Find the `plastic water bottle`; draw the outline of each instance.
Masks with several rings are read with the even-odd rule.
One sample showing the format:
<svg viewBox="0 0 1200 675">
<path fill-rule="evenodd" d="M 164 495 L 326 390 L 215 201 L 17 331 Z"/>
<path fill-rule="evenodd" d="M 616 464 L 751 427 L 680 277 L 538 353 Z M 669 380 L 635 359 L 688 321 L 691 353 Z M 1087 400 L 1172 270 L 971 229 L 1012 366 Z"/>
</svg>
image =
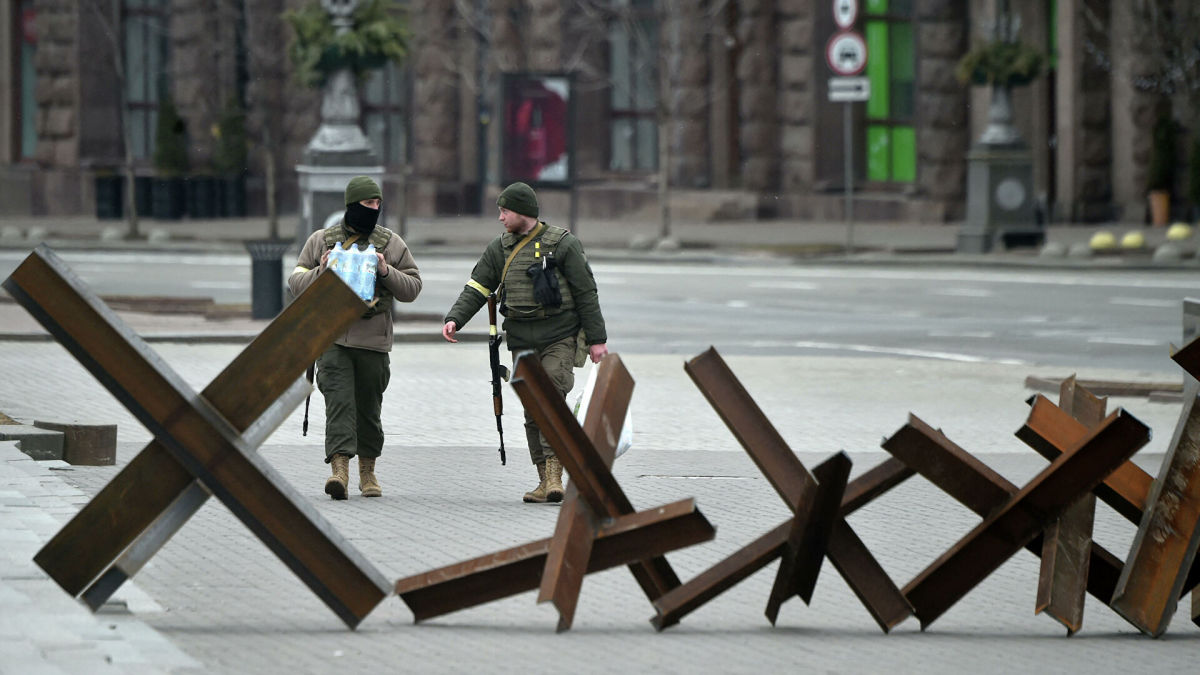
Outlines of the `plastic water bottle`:
<svg viewBox="0 0 1200 675">
<path fill-rule="evenodd" d="M 365 303 L 374 298 L 377 269 L 377 262 L 376 251 L 374 245 L 369 245 L 364 251 L 352 246 L 350 249 L 343 249 L 339 246 L 331 250 L 328 262 L 328 268 L 334 271 Z"/>
</svg>

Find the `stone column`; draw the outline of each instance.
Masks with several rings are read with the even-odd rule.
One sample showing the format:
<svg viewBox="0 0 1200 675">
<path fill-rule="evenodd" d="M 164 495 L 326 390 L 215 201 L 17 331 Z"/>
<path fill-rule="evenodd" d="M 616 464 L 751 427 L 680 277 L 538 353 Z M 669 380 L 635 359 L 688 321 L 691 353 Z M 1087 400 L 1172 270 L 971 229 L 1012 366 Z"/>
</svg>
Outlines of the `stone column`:
<svg viewBox="0 0 1200 675">
<path fill-rule="evenodd" d="M 412 6 L 410 17 L 414 44 L 410 62 L 413 72 L 412 160 L 416 179 L 411 186 L 412 205 L 408 212 L 413 215 L 433 215 L 437 210 L 437 202 L 440 185 L 458 180 L 459 135 L 458 130 L 460 113 L 458 91 L 460 78 L 456 68 L 454 32 L 457 22 L 454 0 L 431 0 Z"/>
<path fill-rule="evenodd" d="M 775 29 L 777 7 L 775 0 L 754 0 L 741 3 L 742 14 L 738 29 L 738 40 L 743 46 L 737 66 L 737 75 L 741 88 L 739 119 L 739 133 L 743 184 L 747 189 L 760 192 L 777 191 L 779 183 L 779 131 L 777 94 L 780 88 L 776 77 L 778 48 Z"/>
<path fill-rule="evenodd" d="M 676 4 L 675 11 L 665 18 L 668 25 L 663 27 L 666 35 L 680 36 L 679 40 L 661 40 L 660 46 L 674 45 L 673 53 L 665 55 L 671 67 L 662 76 L 669 79 L 667 107 L 671 123 L 668 129 L 671 161 L 669 171 L 671 185 L 678 188 L 702 188 L 710 186 L 708 139 L 709 100 L 708 31 L 707 2 L 684 2 Z"/>
<path fill-rule="evenodd" d="M 816 100 L 814 52 L 819 56 L 814 28 L 814 5 L 819 12 L 827 9 L 825 4 L 808 2 L 803 0 L 779 0 L 780 27 L 779 31 L 780 71 L 781 180 L 780 191 L 791 196 L 812 191 L 815 167 L 813 127 L 813 112 Z"/>
<path fill-rule="evenodd" d="M 918 3 L 918 50 L 919 76 L 916 95 L 917 113 L 918 185 L 921 193 L 942 211 L 943 219 L 960 219 L 964 209 L 966 170 L 965 158 L 969 143 L 968 127 L 966 114 L 968 89 L 956 79 L 955 68 L 967 46 L 967 17 L 963 3 L 950 0 L 925 0 Z"/>
</svg>

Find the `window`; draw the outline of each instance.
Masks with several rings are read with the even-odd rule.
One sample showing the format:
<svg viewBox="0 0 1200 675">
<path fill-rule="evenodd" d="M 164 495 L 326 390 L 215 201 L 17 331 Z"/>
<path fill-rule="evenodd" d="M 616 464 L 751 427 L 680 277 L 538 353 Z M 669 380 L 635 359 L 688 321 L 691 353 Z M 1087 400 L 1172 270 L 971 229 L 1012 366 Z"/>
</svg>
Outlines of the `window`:
<svg viewBox="0 0 1200 675">
<path fill-rule="evenodd" d="M 36 12 L 33 0 L 21 0 L 19 4 L 17 23 L 19 34 L 18 89 L 18 101 L 16 110 L 18 123 L 16 131 L 18 140 L 16 147 L 22 160 L 34 158 L 37 144 L 36 120 L 37 106 L 35 94 L 36 76 L 34 63 L 37 44 L 35 25 Z"/>
<path fill-rule="evenodd" d="M 866 0 L 865 34 L 868 50 L 866 74 L 870 81 L 871 94 L 866 107 L 866 132 L 867 178 L 872 181 L 907 183 L 916 180 L 916 136 L 913 124 L 915 116 L 915 50 L 912 0 Z"/>
<path fill-rule="evenodd" d="M 612 171 L 631 172 L 649 172 L 657 169 L 657 106 L 658 102 L 657 67 L 658 21 L 654 14 L 653 0 L 618 0 L 616 13 L 609 29 L 611 92 L 610 152 L 609 167 Z"/>
<path fill-rule="evenodd" d="M 363 121 L 367 137 L 384 165 L 401 165 L 406 163 L 408 138 L 406 122 L 407 118 L 406 103 L 408 99 L 406 71 L 390 61 L 386 66 L 372 72 L 364 89 Z"/>
<path fill-rule="evenodd" d="M 122 30 L 127 97 L 126 124 L 130 134 L 134 158 L 149 158 L 154 150 L 154 140 L 158 106 L 161 96 L 168 91 L 166 16 L 169 0 L 124 0 L 123 26 Z"/>
</svg>

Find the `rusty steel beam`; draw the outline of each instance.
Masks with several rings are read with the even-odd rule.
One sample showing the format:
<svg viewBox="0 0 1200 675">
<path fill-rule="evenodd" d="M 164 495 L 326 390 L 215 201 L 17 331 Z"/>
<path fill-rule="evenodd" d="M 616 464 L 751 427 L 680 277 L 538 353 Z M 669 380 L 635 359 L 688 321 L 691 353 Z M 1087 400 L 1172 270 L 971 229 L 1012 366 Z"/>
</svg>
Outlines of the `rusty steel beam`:
<svg viewBox="0 0 1200 675">
<path fill-rule="evenodd" d="M 712 347 L 685 363 L 685 370 L 699 389 L 782 499 L 794 513 L 812 498 L 816 482 L 716 350 Z"/>
<path fill-rule="evenodd" d="M 169 507 L 161 511 L 151 525 L 139 533 L 119 557 L 78 596 L 93 612 L 98 610 L 124 582 L 136 575 L 143 567 L 208 499 L 212 494 L 198 481 L 193 480 Z M 298 379 L 242 436 L 249 447 L 258 447 L 277 427 L 309 394 L 311 387 L 303 377 Z M 90 536 L 98 536 L 102 532 L 92 532 Z"/>
<path fill-rule="evenodd" d="M 579 498 L 575 483 L 568 484 L 543 573 L 537 602 L 552 602 L 559 614 L 557 632 L 568 630 L 571 626 L 596 533 L 596 522 L 591 512 Z M 616 455 L 616 446 L 632 395 L 634 381 L 615 354 L 613 359 L 606 359 L 600 363 L 587 415 L 582 426 L 585 435 L 593 441 L 599 460 L 610 470 Z"/>
<path fill-rule="evenodd" d="M 1016 434 L 1050 460 L 1061 454 L 1059 448 L 1075 444 L 1086 434 L 1086 429 L 1045 398 L 1038 396 L 1033 398 L 1031 413 L 1026 423 Z M 1108 477 L 1095 490 L 1096 495 L 1132 522 L 1140 525 L 1146 505 L 1156 482 L 1149 474 L 1131 461 L 1125 463 Z M 1200 585 L 1200 560 L 1194 559 L 1180 589 L 1180 597 Z M 1116 583 L 1123 569 L 1123 564 L 1101 572 L 1101 578 L 1112 581 L 1111 587 L 1103 598 L 1108 603 L 1116 589 Z M 1089 575 L 1095 579 L 1098 572 L 1094 559 Z M 1094 584 L 1089 580 L 1089 588 Z M 1110 554 L 1113 560 L 1119 560 Z"/>
<path fill-rule="evenodd" d="M 417 622 L 539 588 L 552 539 L 547 538 L 398 580 L 395 585 L 395 591 L 412 612 Z M 694 499 L 686 499 L 649 510 L 618 517 L 599 525 L 587 571 L 591 573 L 631 563 L 645 556 L 661 555 L 667 552 L 711 540 L 716 530 L 695 507 Z"/>
<path fill-rule="evenodd" d="M 166 540 L 156 543 L 137 541 L 169 507 L 180 503 L 179 498 L 196 481 L 192 474 L 184 468 L 158 440 L 151 441 L 37 553 L 34 561 L 70 595 L 79 596 L 130 547 L 138 544 L 142 549 L 151 548 L 151 556 Z M 288 379 L 286 373 L 300 373 L 321 353 L 322 345 L 335 339 L 355 317 L 355 305 L 345 302 L 344 285 L 332 279 L 319 281 L 287 308 L 226 367 L 201 394 L 237 431 L 246 431 L 271 408 L 299 376 Z M 102 604 L 120 584 L 113 586 L 105 593 L 93 590 L 88 605 Z M 246 374 L 254 364 L 262 364 L 264 377 L 247 379 Z M 172 515 L 181 525 L 194 511 Z M 310 318 L 319 307 L 324 320 L 315 323 Z"/>
<path fill-rule="evenodd" d="M 4 287 L 26 309 L 155 435 L 176 461 L 217 496 L 241 520 L 349 626 L 354 628 L 389 592 L 388 582 L 261 458 L 256 456 L 224 417 L 174 373 L 87 288 L 52 251 L 43 245 L 33 252 L 4 283 Z M 244 365 L 239 383 L 223 387 L 235 405 L 265 405 L 250 398 L 260 389 L 249 385 L 260 378 L 280 381 L 281 392 L 294 382 L 308 362 L 293 356 L 299 367 L 284 373 L 269 372 L 262 362 Z M 328 344 L 305 334 L 313 328 L 310 321 L 290 332 L 293 341 L 277 346 L 279 350 L 318 354 Z M 340 280 L 329 298 L 339 304 L 361 303 Z"/>
<path fill-rule="evenodd" d="M 1200 388 L 1194 379 L 1189 379 L 1180 418 L 1164 459 L 1114 595 L 1112 608 L 1147 635 L 1158 637 L 1166 630 L 1195 559 L 1197 547 L 1200 543 L 1200 406 L 1196 403 Z"/>
<path fill-rule="evenodd" d="M 910 582 L 903 590 L 924 629 L 1015 553 L 1038 537 L 1049 519 L 1056 518 L 1064 509 L 1098 484 L 1110 473 L 1149 441 L 1150 433 L 1147 427 L 1127 412 L 1118 410 L 1082 442 L 1068 450 L 1002 506 Z"/>
<path fill-rule="evenodd" d="M 891 461 L 886 461 L 848 483 L 844 493 L 841 514 L 829 538 L 828 553 L 831 563 L 839 571 L 885 633 L 911 615 L 911 607 L 843 518 L 862 505 L 861 495 L 868 494 L 880 495 L 899 483 L 898 477 L 910 475 L 911 471 Z M 791 530 L 791 519 L 785 521 L 728 557 L 655 601 L 656 615 L 650 621 L 660 631 L 676 624 L 685 616 L 764 567 L 781 555 Z M 849 561 L 844 570 L 842 561 Z"/>
<path fill-rule="evenodd" d="M 1193 378 L 1200 380 L 1200 336 L 1193 339 L 1186 345 L 1171 355 L 1171 358 L 1189 374 Z"/>
<path fill-rule="evenodd" d="M 532 416 L 566 470 L 584 502 L 592 511 L 593 517 L 600 519 L 626 515 L 634 512 L 634 508 L 588 437 L 578 423 L 537 359 L 527 352 L 517 358 L 511 383 L 521 399 L 525 409 Z M 635 577 L 650 601 L 679 585 L 680 581 L 667 560 L 661 556 L 648 556 L 630 567 Z M 625 370 L 617 354 L 609 354 L 604 360 L 613 359 L 610 367 Z"/>
<path fill-rule="evenodd" d="M 850 458 L 843 452 L 839 452 L 815 468 L 814 475 L 817 482 L 814 498 L 809 501 L 807 510 L 796 512 L 775 581 L 772 588 L 765 613 L 771 624 L 775 625 L 779 610 L 785 600 L 793 595 L 799 596 L 806 604 L 810 603 L 827 549 L 830 534 L 839 517 L 839 511 L 851 466 Z"/>
<path fill-rule="evenodd" d="M 1088 427 L 1071 416 L 1044 396 L 1037 395 L 1031 398 L 1031 410 L 1027 420 L 1015 435 L 1048 460 L 1053 461 L 1061 455 L 1062 449 L 1070 447 L 1086 436 Z M 1153 481 L 1151 476 L 1132 462 L 1126 462 L 1105 479 L 1096 489 L 1097 497 L 1135 524 L 1140 522 Z"/>
<path fill-rule="evenodd" d="M 1043 535 L 1041 562 L 1034 614 L 1046 613 L 1067 628 L 1068 636 L 1073 635 L 1081 628 L 1087 588 L 1096 498 L 1093 493 L 1087 493 L 1064 511 L 1061 516 L 1047 527 Z"/>
<path fill-rule="evenodd" d="M 1095 509 L 1095 494 L 1089 493 L 1065 510 L 1062 516 L 1047 527 L 1043 536 L 1043 547 L 1034 614 L 1045 613 L 1065 626 L 1070 637 L 1081 628 L 1087 590 L 1087 579 Z M 1108 400 L 1093 395 L 1078 383 L 1074 375 L 1064 379 L 1060 386 L 1059 407 L 1090 430 L 1103 422 Z"/>
<path fill-rule="evenodd" d="M 883 442 L 883 447 L 947 494 L 984 518 L 1000 507 L 1018 492 L 1018 488 L 946 437 L 915 416 L 910 414 L 909 423 Z M 1089 555 L 1089 569 L 1087 579 L 1088 592 L 1105 604 L 1110 601 L 1122 568 L 1120 559 L 1093 541 Z M 1042 541 L 1038 536 L 1025 547 L 1037 556 L 1042 556 Z M 962 488 L 967 485 L 977 486 L 982 484 L 986 485 L 985 499 L 977 499 L 978 495 Z M 1082 428 L 1074 419 L 1064 415 L 1067 421 Z M 1045 404 L 1058 409 L 1046 399 Z"/>
<path fill-rule="evenodd" d="M 809 531 L 808 516 L 795 518 L 791 532 L 792 550 L 796 550 L 796 537 L 813 536 L 828 540 L 826 545 L 808 547 L 810 556 L 822 555 L 807 563 L 800 576 L 807 581 L 795 589 L 807 603 L 826 547 L 837 559 L 832 562 L 885 632 L 911 614 L 899 590 L 844 520 L 846 515 L 912 475 L 912 471 L 895 460 L 888 460 L 844 488 L 847 492 L 837 513 L 828 508 L 831 517 L 818 523 L 818 529 Z M 811 513 L 818 490 L 818 482 L 801 463 L 717 351 L 711 348 L 685 363 L 685 370 L 786 504 L 797 515 Z M 784 552 L 785 558 L 768 604 L 767 616 L 773 623 L 782 599 L 791 595 L 781 582 L 793 573 L 794 559 Z M 713 597 L 725 589 L 720 584 L 694 585 L 690 593 Z M 738 577 L 742 572 L 735 567 L 724 571 Z M 693 599 L 680 597 L 676 604 L 690 603 Z M 674 621 L 659 620 L 662 626 L 672 625 Z M 758 561 L 753 555 L 748 560 Z"/>
</svg>

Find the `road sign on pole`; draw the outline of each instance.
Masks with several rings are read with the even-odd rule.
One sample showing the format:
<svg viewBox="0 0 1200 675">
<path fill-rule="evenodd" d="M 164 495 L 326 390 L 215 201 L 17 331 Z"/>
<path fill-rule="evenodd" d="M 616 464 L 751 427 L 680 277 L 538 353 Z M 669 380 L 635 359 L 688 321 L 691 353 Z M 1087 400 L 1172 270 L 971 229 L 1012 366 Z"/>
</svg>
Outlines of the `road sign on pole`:
<svg viewBox="0 0 1200 675">
<path fill-rule="evenodd" d="M 833 0 L 833 14 L 835 22 L 839 29 L 845 30 L 850 28 L 856 22 L 858 11 L 858 4 L 857 0 Z"/>
<path fill-rule="evenodd" d="M 870 80 L 865 77 L 833 77 L 828 80 L 828 100 L 832 102 L 859 102 L 868 100 L 870 96 Z"/>
<path fill-rule="evenodd" d="M 865 69 L 868 53 L 865 41 L 861 34 L 853 31 L 841 31 L 834 34 L 827 43 L 826 52 L 827 63 L 835 74 L 843 76 L 854 76 L 859 74 Z"/>
</svg>

